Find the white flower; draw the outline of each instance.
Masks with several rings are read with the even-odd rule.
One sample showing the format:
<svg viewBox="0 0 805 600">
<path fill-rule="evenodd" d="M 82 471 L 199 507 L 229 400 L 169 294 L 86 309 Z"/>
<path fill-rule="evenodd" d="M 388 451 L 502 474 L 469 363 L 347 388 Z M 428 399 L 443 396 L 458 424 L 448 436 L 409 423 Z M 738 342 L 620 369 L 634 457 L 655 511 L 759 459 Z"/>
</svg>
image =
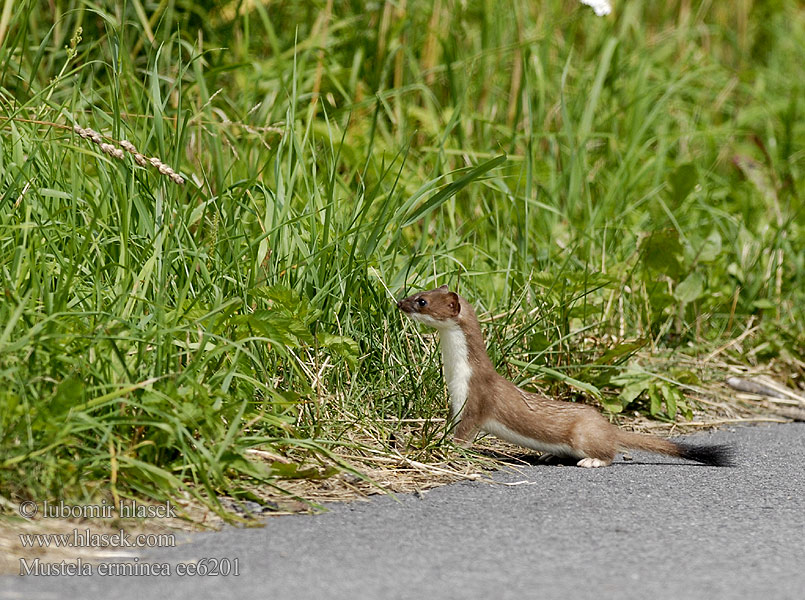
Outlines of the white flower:
<svg viewBox="0 0 805 600">
<path fill-rule="evenodd" d="M 612 10 L 609 0 L 581 0 L 582 4 L 589 6 L 592 8 L 597 16 L 604 16 L 610 14 Z"/>
</svg>

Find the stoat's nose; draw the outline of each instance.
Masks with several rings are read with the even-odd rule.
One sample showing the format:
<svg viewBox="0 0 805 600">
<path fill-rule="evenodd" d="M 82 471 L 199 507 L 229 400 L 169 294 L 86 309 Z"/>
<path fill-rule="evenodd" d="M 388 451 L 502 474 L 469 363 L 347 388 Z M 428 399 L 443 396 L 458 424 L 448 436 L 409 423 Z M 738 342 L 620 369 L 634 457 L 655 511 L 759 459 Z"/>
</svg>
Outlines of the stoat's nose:
<svg viewBox="0 0 805 600">
<path fill-rule="evenodd" d="M 402 300 L 396 303 L 398 308 L 401 309 L 402 309 Z"/>
</svg>

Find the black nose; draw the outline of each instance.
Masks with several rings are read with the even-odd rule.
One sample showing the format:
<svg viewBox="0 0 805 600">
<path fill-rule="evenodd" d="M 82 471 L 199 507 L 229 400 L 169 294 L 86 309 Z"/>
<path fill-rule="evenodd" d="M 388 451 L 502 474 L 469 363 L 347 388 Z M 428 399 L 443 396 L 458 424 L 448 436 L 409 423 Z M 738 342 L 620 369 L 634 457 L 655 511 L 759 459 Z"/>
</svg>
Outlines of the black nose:
<svg viewBox="0 0 805 600">
<path fill-rule="evenodd" d="M 400 309 L 402 309 L 402 301 L 398 301 L 397 303 L 397 307 Z"/>
</svg>

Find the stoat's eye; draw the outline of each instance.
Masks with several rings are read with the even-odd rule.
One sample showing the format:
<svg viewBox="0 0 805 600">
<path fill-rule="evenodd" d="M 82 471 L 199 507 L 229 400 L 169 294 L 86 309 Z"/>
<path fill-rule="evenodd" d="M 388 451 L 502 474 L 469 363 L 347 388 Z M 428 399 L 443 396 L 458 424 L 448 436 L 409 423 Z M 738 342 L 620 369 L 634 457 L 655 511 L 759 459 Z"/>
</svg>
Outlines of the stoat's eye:
<svg viewBox="0 0 805 600">
<path fill-rule="evenodd" d="M 417 304 L 419 307 L 423 307 L 427 305 L 427 301 L 425 299 L 421 298 L 420 298 L 418 299 L 417 300 Z"/>
</svg>

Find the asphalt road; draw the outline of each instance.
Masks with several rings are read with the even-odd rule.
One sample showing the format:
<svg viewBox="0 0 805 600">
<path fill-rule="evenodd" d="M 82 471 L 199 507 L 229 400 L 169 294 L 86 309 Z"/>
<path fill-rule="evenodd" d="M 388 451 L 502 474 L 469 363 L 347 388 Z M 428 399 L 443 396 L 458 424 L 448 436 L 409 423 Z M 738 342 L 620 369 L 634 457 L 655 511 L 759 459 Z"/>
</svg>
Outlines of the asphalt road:
<svg viewBox="0 0 805 600">
<path fill-rule="evenodd" d="M 635 452 L 633 462 L 618 461 L 609 468 L 588 470 L 574 467 L 538 466 L 495 474 L 496 484 L 469 482 L 440 487 L 420 496 L 378 497 L 370 501 L 334 506 L 328 513 L 269 519 L 265 527 L 193 535 L 188 544 L 143 555 L 139 563 L 167 563 L 173 576 L 7 576 L 0 578 L 0 597 L 12 599 L 110 598 L 120 600 L 154 597 L 185 599 L 219 598 L 322 599 L 453 598 L 628 599 L 731 598 L 802 599 L 805 592 L 805 423 L 746 427 L 693 436 L 700 442 L 732 443 L 739 449 L 737 468 L 707 467 Z M 203 558 L 238 559 L 239 576 L 176 576 L 177 565 Z"/>
</svg>

